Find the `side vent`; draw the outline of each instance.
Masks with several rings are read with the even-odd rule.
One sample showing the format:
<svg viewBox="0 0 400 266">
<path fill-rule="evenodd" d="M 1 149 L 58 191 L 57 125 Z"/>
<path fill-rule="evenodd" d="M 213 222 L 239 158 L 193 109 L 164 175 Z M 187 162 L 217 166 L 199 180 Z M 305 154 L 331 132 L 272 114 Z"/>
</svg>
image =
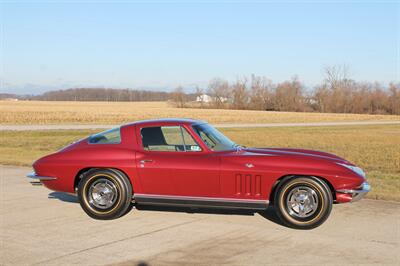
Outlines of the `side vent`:
<svg viewBox="0 0 400 266">
<path fill-rule="evenodd" d="M 235 175 L 236 185 L 235 183 L 236 189 L 236 195 L 249 196 L 261 196 L 261 175 L 255 175 L 247 174 L 243 175 L 241 174 L 237 174 Z"/>
</svg>

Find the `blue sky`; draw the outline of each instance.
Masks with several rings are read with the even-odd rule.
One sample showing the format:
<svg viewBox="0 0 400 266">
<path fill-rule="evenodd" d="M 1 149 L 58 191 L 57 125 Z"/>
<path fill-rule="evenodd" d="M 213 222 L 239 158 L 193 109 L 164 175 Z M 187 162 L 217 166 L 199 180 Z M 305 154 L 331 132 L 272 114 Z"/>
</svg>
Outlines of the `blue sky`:
<svg viewBox="0 0 400 266">
<path fill-rule="evenodd" d="M 197 85 L 205 88 L 211 78 L 218 77 L 233 80 L 244 75 L 265 75 L 277 83 L 297 75 L 310 88 L 322 80 L 323 67 L 329 65 L 348 65 L 352 78 L 361 81 L 398 82 L 400 78 L 400 2 L 335 2 L 263 2 L 208 3 L 196 2 L 102 2 L 98 1 L 74 2 L 24 2 L 0 2 L 1 42 L 1 92 L 28 93 L 39 93 L 45 90 L 80 86 L 128 88 L 172 88 L 179 85 L 190 87 Z"/>
</svg>

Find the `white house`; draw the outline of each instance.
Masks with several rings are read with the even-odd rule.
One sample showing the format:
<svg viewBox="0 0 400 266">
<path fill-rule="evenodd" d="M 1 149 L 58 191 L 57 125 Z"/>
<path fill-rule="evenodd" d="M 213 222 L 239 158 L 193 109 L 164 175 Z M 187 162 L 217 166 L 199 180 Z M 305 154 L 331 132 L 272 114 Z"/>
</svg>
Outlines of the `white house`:
<svg viewBox="0 0 400 266">
<path fill-rule="evenodd" d="M 196 102 L 209 103 L 210 103 L 215 100 L 216 100 L 216 98 L 212 96 L 205 94 L 203 94 L 196 97 Z M 224 97 L 220 97 L 220 99 L 223 103 L 228 102 L 228 98 Z"/>
<path fill-rule="evenodd" d="M 212 102 L 213 99 L 214 98 L 206 94 L 203 94 L 196 97 L 196 102 L 199 102 L 208 103 Z"/>
</svg>

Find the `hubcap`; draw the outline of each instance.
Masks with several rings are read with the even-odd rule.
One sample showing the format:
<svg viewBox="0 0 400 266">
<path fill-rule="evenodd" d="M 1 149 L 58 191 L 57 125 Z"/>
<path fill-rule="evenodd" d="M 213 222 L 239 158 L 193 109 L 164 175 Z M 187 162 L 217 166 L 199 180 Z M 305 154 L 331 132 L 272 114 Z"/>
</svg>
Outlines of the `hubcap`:
<svg viewBox="0 0 400 266">
<path fill-rule="evenodd" d="M 114 205 L 118 197 L 118 191 L 114 183 L 109 180 L 104 178 L 101 178 L 93 182 L 90 187 L 88 192 L 89 202 L 92 205 L 100 209 L 107 209 Z"/>
<path fill-rule="evenodd" d="M 288 211 L 290 215 L 299 218 L 305 218 L 309 217 L 314 214 L 318 207 L 319 200 L 317 194 L 315 190 L 309 187 L 305 186 L 299 186 L 301 187 L 296 187 L 291 190 L 288 194 L 286 201 Z"/>
</svg>

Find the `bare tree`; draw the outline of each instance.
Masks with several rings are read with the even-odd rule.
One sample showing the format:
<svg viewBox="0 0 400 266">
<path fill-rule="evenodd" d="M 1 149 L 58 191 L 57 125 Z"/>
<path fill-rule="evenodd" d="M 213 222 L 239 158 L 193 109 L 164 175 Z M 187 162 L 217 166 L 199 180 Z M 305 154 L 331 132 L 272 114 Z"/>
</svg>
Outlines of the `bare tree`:
<svg viewBox="0 0 400 266">
<path fill-rule="evenodd" d="M 261 77 L 253 75 L 251 77 L 250 102 L 249 109 L 260 110 L 273 110 L 273 92 L 274 88 L 271 80 L 269 80 L 265 77 Z"/>
<path fill-rule="evenodd" d="M 329 108 L 328 103 L 330 95 L 330 91 L 327 85 L 326 84 L 322 84 L 315 87 L 312 98 L 312 107 L 315 111 L 322 112 L 328 112 Z"/>
<path fill-rule="evenodd" d="M 396 84 L 392 83 L 389 86 L 389 96 L 390 112 L 391 114 L 395 114 L 400 115 L 400 83 Z"/>
<path fill-rule="evenodd" d="M 351 95 L 355 89 L 355 82 L 349 78 L 349 70 L 348 66 L 344 65 L 338 65 L 336 66 L 331 66 L 325 67 L 324 72 L 324 83 L 316 89 L 316 95 L 317 103 L 322 105 L 318 107 L 320 111 L 329 112 L 348 112 L 352 108 Z"/>
<path fill-rule="evenodd" d="M 325 82 L 326 83 L 333 89 L 340 87 L 340 86 L 344 86 L 347 81 L 349 81 L 349 67 L 346 65 L 335 65 L 333 66 L 327 66 L 324 68 Z"/>
<path fill-rule="evenodd" d="M 291 81 L 286 81 L 282 83 L 278 84 L 275 94 L 275 109 L 281 111 L 304 111 L 304 105 L 303 86 L 300 82 L 297 77 L 293 77 Z"/>
<path fill-rule="evenodd" d="M 248 109 L 249 101 L 249 95 L 247 87 L 247 80 L 248 79 L 244 78 L 242 79 L 238 79 L 232 86 L 231 93 L 232 91 L 232 107 L 235 109 Z"/>
<path fill-rule="evenodd" d="M 186 101 L 187 103 L 187 98 L 185 93 L 184 92 L 183 88 L 180 86 L 173 91 L 171 96 L 172 100 L 175 104 L 177 107 L 181 108 L 185 107 Z"/>
<path fill-rule="evenodd" d="M 196 101 L 199 97 L 200 99 L 200 106 L 203 107 L 204 107 L 204 102 L 201 97 L 204 95 L 204 90 L 198 86 L 197 85 L 195 89 L 195 93 Z"/>
<path fill-rule="evenodd" d="M 208 92 L 212 97 L 212 101 L 213 107 L 217 108 L 221 108 L 226 107 L 226 103 L 230 97 L 230 87 L 228 81 L 222 79 L 216 78 L 214 78 L 214 79 L 210 81 L 208 88 Z"/>
</svg>

